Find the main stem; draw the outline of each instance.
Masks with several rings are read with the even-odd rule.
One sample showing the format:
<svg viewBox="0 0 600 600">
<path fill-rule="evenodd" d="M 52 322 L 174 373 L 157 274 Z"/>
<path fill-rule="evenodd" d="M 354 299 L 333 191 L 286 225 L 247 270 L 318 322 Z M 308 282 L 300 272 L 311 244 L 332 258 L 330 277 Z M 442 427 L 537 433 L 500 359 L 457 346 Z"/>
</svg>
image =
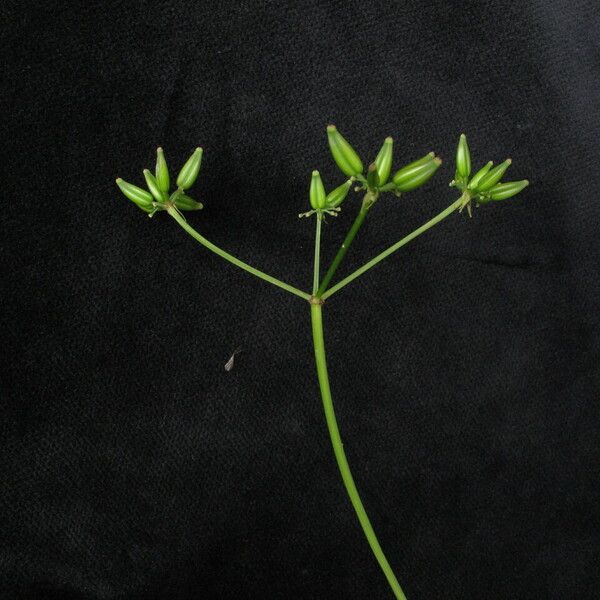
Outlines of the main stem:
<svg viewBox="0 0 600 600">
<path fill-rule="evenodd" d="M 310 294 L 302 291 L 245 263 L 234 256 L 223 250 L 205 238 L 191 226 L 187 222 L 177 210 L 173 208 L 169 208 L 168 213 L 188 234 L 204 246 L 224 259 L 246 271 L 259 278 L 306 300 L 310 300 Z"/>
<path fill-rule="evenodd" d="M 372 551 L 385 575 L 397 600 L 407 600 L 382 550 L 361 500 L 348 464 L 335 415 L 329 382 L 326 359 L 322 320 L 322 305 L 317 303 L 311 303 L 311 311 L 312 331 L 318 379 L 328 428 L 336 460 L 347 492 Z"/>
<path fill-rule="evenodd" d="M 443 211 L 426 223 L 381 253 L 322 294 L 321 298 L 324 299 L 328 298 L 347 285 L 403 246 L 441 221 L 458 209 L 465 203 L 462 195 L 460 198 Z"/>
</svg>

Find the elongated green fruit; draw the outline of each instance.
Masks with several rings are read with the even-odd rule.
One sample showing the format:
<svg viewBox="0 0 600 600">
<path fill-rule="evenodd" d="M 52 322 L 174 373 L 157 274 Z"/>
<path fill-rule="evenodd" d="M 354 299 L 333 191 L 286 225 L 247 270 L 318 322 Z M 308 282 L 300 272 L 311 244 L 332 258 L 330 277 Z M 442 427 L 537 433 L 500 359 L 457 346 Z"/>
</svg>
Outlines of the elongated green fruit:
<svg viewBox="0 0 600 600">
<path fill-rule="evenodd" d="M 326 195 L 323 183 L 318 170 L 314 170 L 312 173 L 309 195 L 311 207 L 316 210 L 324 208 L 326 203 Z"/>
<path fill-rule="evenodd" d="M 440 158 L 436 157 L 431 161 L 423 165 L 408 178 L 401 180 L 400 184 L 396 184 L 397 191 L 406 192 L 411 191 L 419 187 L 429 180 L 442 163 Z"/>
<path fill-rule="evenodd" d="M 358 155 L 352 147 L 338 131 L 334 125 L 327 126 L 328 143 L 334 160 L 340 169 L 348 176 L 355 176 L 363 172 L 363 165 L 361 160 Z"/>
<path fill-rule="evenodd" d="M 481 180 L 489 171 L 493 165 L 493 161 L 489 161 L 486 165 L 479 170 L 471 179 L 468 185 L 468 190 L 476 190 L 478 185 Z"/>
<path fill-rule="evenodd" d="M 461 134 L 457 148 L 456 159 L 456 179 L 465 179 L 469 177 L 471 170 L 471 158 L 465 133 Z"/>
<path fill-rule="evenodd" d="M 187 195 L 182 193 L 183 194 L 178 195 L 174 202 L 175 206 L 181 210 L 186 211 L 195 210 L 199 210 L 203 208 L 203 205 L 199 202 L 195 201 L 194 199 Z"/>
<path fill-rule="evenodd" d="M 522 180 L 520 181 L 510 182 L 494 185 L 489 191 L 489 199 L 495 201 L 507 199 L 517 194 L 529 185 L 529 180 Z"/>
<path fill-rule="evenodd" d="M 160 146 L 157 150 L 157 158 L 155 174 L 156 179 L 159 190 L 163 192 L 168 193 L 170 184 L 169 174 L 167 165 L 163 150 Z"/>
<path fill-rule="evenodd" d="M 159 202 L 163 202 L 166 198 L 166 194 L 159 189 L 156 179 L 152 173 L 148 169 L 144 169 L 143 173 L 146 181 L 147 186 L 155 200 Z"/>
<path fill-rule="evenodd" d="M 325 207 L 328 208 L 336 208 L 344 201 L 348 194 L 354 180 L 350 179 L 344 183 L 333 190 L 327 195 Z"/>
<path fill-rule="evenodd" d="M 373 190 L 377 189 L 380 183 L 379 178 L 377 166 L 375 163 L 371 163 L 368 168 L 367 177 L 367 183 L 369 188 Z"/>
<path fill-rule="evenodd" d="M 198 147 L 186 162 L 179 173 L 176 182 L 178 187 L 180 187 L 185 190 L 190 188 L 194 183 L 198 175 L 200 169 L 203 152 L 202 148 Z"/>
<path fill-rule="evenodd" d="M 392 180 L 395 183 L 397 179 L 400 180 L 411 173 L 417 170 L 423 165 L 428 163 L 434 160 L 435 156 L 434 152 L 431 152 L 423 157 L 403 167 L 394 174 Z"/>
<path fill-rule="evenodd" d="M 432 152 L 397 171 L 393 177 L 393 182 L 399 191 L 409 191 L 422 184 L 433 175 L 441 163 L 441 159 L 435 157 L 434 153 Z"/>
<path fill-rule="evenodd" d="M 487 175 L 482 178 L 477 187 L 477 191 L 486 191 L 488 190 L 498 183 L 512 162 L 510 158 L 499 165 L 490 170 Z"/>
<path fill-rule="evenodd" d="M 145 190 L 127 182 L 120 178 L 116 178 L 117 185 L 125 196 L 141 208 L 145 210 L 153 210 L 153 198 L 151 194 Z"/>
<path fill-rule="evenodd" d="M 376 165 L 379 178 L 379 185 L 384 185 L 388 179 L 391 171 L 393 156 L 393 140 L 391 137 L 387 137 L 375 160 Z"/>
</svg>

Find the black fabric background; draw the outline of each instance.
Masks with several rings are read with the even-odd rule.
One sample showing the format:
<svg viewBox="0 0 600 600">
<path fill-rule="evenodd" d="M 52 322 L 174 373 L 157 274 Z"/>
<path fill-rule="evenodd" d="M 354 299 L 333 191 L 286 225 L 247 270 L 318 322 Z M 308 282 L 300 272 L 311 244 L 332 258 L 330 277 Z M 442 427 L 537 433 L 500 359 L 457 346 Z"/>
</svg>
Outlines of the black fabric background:
<svg viewBox="0 0 600 600">
<path fill-rule="evenodd" d="M 392 598 L 344 493 L 328 439 L 314 371 L 308 305 L 226 264 L 193 242 L 163 213 L 150 221 L 115 189 L 116 175 L 139 184 L 160 143 L 174 169 L 200 144 L 206 152 L 196 195 L 207 208 L 187 218 L 207 237 L 257 266 L 306 290 L 311 281 L 313 222 L 296 218 L 306 207 L 310 171 L 318 167 L 330 187 L 343 181 L 328 153 L 324 125 L 333 121 L 368 161 L 387 134 L 394 137 L 398 166 L 433 149 L 447 160 L 428 186 L 398 201 L 391 196 L 376 205 L 343 267 L 349 271 L 439 212 L 457 196 L 448 186 L 458 134 L 467 132 L 475 163 L 513 157 L 509 180 L 528 177 L 532 184 L 518 199 L 447 220 L 326 303 L 325 326 L 334 396 L 345 447 L 374 526 L 409 600 L 594 599 L 600 595 L 599 393 L 600 41 L 597 4 L 592 1 L 411 2 L 210 2 L 2 2 L 2 238 L 0 522 L 0 597 L 70 599 L 246 598 L 345 599 Z M 324 261 L 332 257 L 359 205 L 357 197 L 325 228 Z M 237 346 L 243 348 L 230 374 L 222 367 Z"/>
</svg>

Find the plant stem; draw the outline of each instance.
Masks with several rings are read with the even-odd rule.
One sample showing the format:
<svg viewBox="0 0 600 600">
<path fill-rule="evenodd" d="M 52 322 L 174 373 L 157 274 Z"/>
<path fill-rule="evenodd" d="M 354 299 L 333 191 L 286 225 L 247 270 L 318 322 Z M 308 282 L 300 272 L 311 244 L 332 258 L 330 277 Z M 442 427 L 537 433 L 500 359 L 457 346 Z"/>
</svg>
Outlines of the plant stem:
<svg viewBox="0 0 600 600">
<path fill-rule="evenodd" d="M 336 460 L 347 492 L 372 551 L 385 575 L 397 600 L 407 600 L 382 550 L 361 500 L 348 464 L 335 415 L 329 382 L 326 359 L 322 320 L 322 305 L 317 303 L 311 303 L 311 311 L 312 331 L 318 379 L 328 428 Z"/>
<path fill-rule="evenodd" d="M 316 218 L 316 228 L 315 239 L 314 260 L 313 283 L 312 294 L 316 295 L 319 287 L 320 269 L 320 246 L 321 234 L 322 220 L 323 218 L 321 213 L 317 211 Z"/>
<path fill-rule="evenodd" d="M 310 300 L 310 294 L 304 292 L 245 263 L 217 246 L 205 238 L 191 226 L 187 222 L 177 210 L 172 207 L 167 211 L 172 218 L 192 237 L 204 246 L 226 260 L 257 277 L 305 300 Z"/>
<path fill-rule="evenodd" d="M 369 209 L 371 205 L 363 203 L 360 210 L 337 253 L 326 273 L 315 295 L 319 298 L 326 291 L 329 284 L 339 266 L 344 258 L 358 231 L 362 225 L 367 215 Z"/>
<path fill-rule="evenodd" d="M 459 208 L 463 202 L 463 198 L 461 197 L 447 208 L 432 219 L 381 253 L 338 283 L 322 294 L 321 298 L 324 299 L 328 298 L 390 255 L 397 250 L 435 225 L 444 219 Z"/>
</svg>

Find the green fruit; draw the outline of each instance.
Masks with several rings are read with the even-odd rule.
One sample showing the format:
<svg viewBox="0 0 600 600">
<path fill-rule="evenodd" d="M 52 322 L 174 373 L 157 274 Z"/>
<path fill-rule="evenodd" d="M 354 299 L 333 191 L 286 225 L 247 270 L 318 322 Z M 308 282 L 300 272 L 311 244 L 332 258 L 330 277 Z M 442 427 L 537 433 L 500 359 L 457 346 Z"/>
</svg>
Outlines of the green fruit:
<svg viewBox="0 0 600 600">
<path fill-rule="evenodd" d="M 179 194 L 174 201 L 175 206 L 179 209 L 185 211 L 195 210 L 199 210 L 203 208 L 203 205 L 192 198 L 184 194 Z"/>
<path fill-rule="evenodd" d="M 325 207 L 328 208 L 336 208 L 344 201 L 347 196 L 352 185 L 353 181 L 350 179 L 338 187 L 333 190 L 327 195 Z"/>
<path fill-rule="evenodd" d="M 457 148 L 456 157 L 456 180 L 465 180 L 469 177 L 471 170 L 471 160 L 470 153 L 465 134 L 461 134 Z"/>
<path fill-rule="evenodd" d="M 127 182 L 120 178 L 115 180 L 124 195 L 142 209 L 148 211 L 153 209 L 153 198 L 151 194 L 145 190 Z"/>
<path fill-rule="evenodd" d="M 375 160 L 375 162 L 379 179 L 379 185 L 384 185 L 388 179 L 391 171 L 393 156 L 393 140 L 391 137 L 387 137 Z"/>
<path fill-rule="evenodd" d="M 170 181 L 168 169 L 164 153 L 160 146 L 157 150 L 157 158 L 155 174 L 156 181 L 158 186 L 159 190 L 163 192 L 168 193 L 170 185 Z"/>
<path fill-rule="evenodd" d="M 200 169 L 203 152 L 202 148 L 198 147 L 186 162 L 179 173 L 177 179 L 177 186 L 185 190 L 190 188 L 194 183 L 198 175 Z"/>
<path fill-rule="evenodd" d="M 312 171 L 312 174 L 309 195 L 311 207 L 315 210 L 324 208 L 326 203 L 326 196 L 325 189 L 318 170 Z"/>
<path fill-rule="evenodd" d="M 152 173 L 148 169 L 144 169 L 143 173 L 146 181 L 147 186 L 155 200 L 159 202 L 163 202 L 166 198 L 166 194 L 159 189 L 156 179 Z"/>
<path fill-rule="evenodd" d="M 507 199 L 517 194 L 530 184 L 528 180 L 520 180 L 522 181 L 509 182 L 498 184 L 491 188 L 488 193 L 490 200 L 498 201 Z"/>
<path fill-rule="evenodd" d="M 379 187 L 380 183 L 377 166 L 375 163 L 371 163 L 368 168 L 367 177 L 367 185 L 371 190 L 375 190 Z"/>
<path fill-rule="evenodd" d="M 489 171 L 493 165 L 493 161 L 489 161 L 486 165 L 477 172 L 472 178 L 467 187 L 470 190 L 476 190 L 479 183 L 482 179 Z"/>
<path fill-rule="evenodd" d="M 510 158 L 499 165 L 490 170 L 480 181 L 476 189 L 481 192 L 488 190 L 498 183 L 512 162 Z"/>
<path fill-rule="evenodd" d="M 397 171 L 393 177 L 393 181 L 397 190 L 403 192 L 410 191 L 415 189 L 427 181 L 435 172 L 442 162 L 440 158 L 436 158 L 433 153 L 430 153 Z"/>
<path fill-rule="evenodd" d="M 363 172 L 363 165 L 361 160 L 358 155 L 352 147 L 338 131 L 334 125 L 327 126 L 328 143 L 334 160 L 340 169 L 348 176 L 355 176 Z"/>
</svg>

